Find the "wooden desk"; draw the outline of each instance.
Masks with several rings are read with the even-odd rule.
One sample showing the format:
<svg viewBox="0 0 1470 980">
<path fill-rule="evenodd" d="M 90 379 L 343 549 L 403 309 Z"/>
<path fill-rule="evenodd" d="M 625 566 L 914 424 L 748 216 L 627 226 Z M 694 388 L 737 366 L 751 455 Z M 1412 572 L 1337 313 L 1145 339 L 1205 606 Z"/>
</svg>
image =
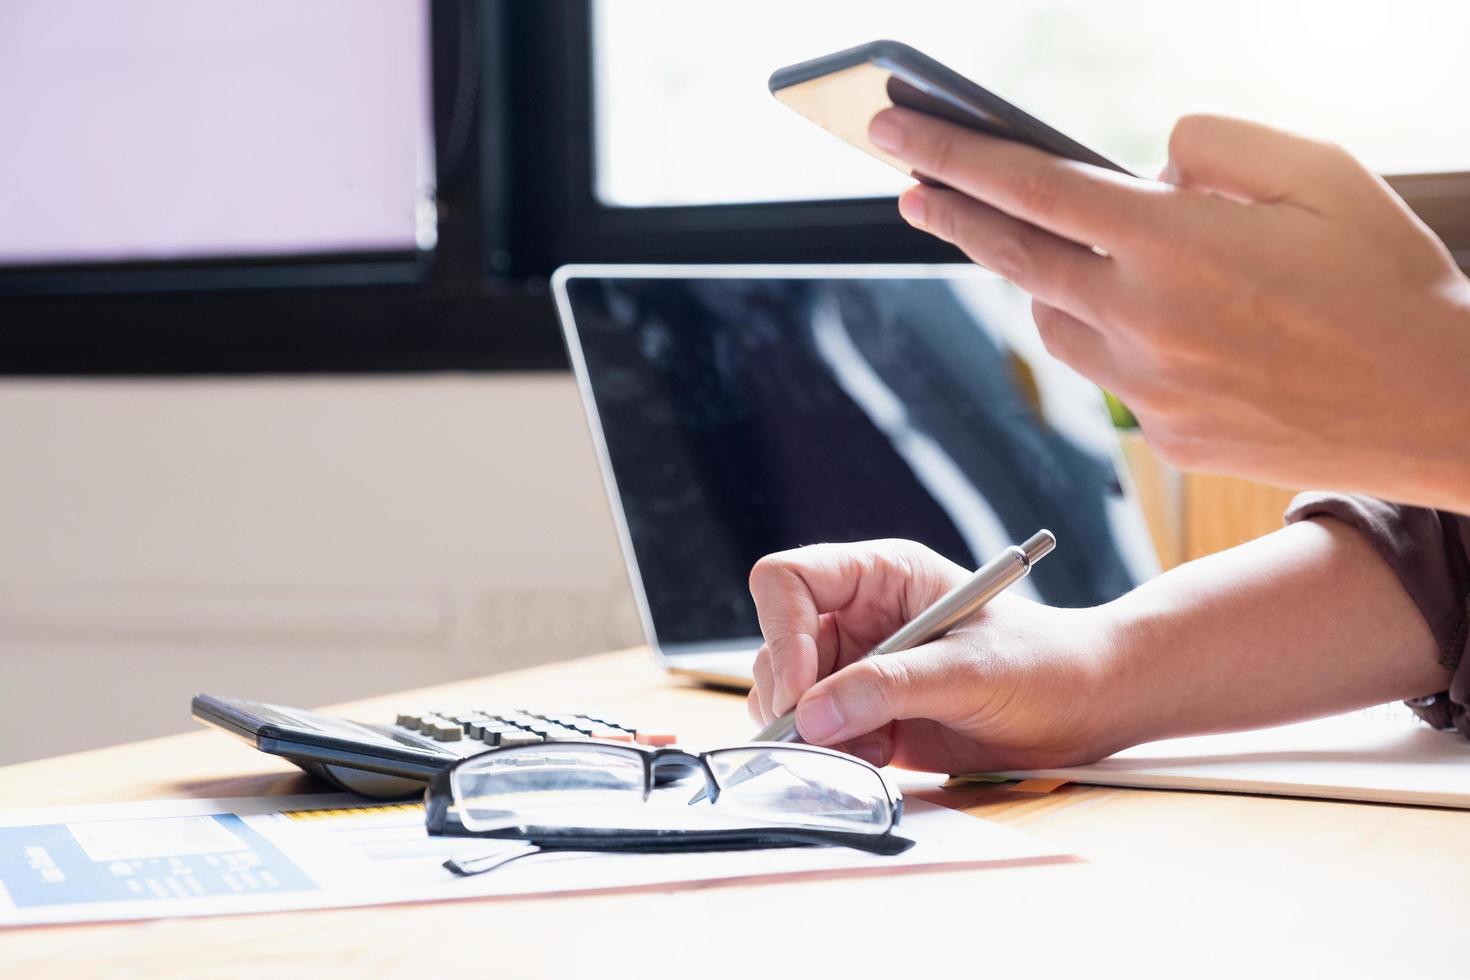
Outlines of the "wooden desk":
<svg viewBox="0 0 1470 980">
<path fill-rule="evenodd" d="M 1085 859 L 1070 864 L 520 899 L 499 899 L 333 911 L 0 931 L 0 976 L 410 976 L 423 980 L 469 976 L 578 978 L 746 976 L 881 977 L 902 970 L 937 976 L 1026 968 L 1046 977 L 1111 964 L 1135 975 L 1227 976 L 1264 963 L 1266 975 L 1417 976 L 1464 974 L 1463 941 L 1470 904 L 1470 814 L 1457 811 L 1072 786 L 1041 796 L 991 786 L 925 796 L 1062 844 Z M 319 788 L 287 765 L 213 732 L 203 731 L 0 769 L 0 800 L 6 806 L 310 792 Z M 749 734 L 742 698 L 681 685 L 660 673 L 642 650 L 625 652 L 340 706 L 360 718 L 386 717 L 403 705 L 540 703 L 613 708 L 619 716 L 668 724 L 691 741 L 736 740 Z"/>
</svg>

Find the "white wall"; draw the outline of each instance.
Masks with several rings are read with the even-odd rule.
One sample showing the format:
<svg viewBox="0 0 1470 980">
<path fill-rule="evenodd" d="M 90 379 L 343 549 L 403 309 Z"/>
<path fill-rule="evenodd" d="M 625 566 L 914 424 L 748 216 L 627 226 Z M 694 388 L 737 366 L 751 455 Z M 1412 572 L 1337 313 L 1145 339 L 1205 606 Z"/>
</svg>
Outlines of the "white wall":
<svg viewBox="0 0 1470 980">
<path fill-rule="evenodd" d="M 0 763 L 192 728 L 187 701 L 197 691 L 248 696 L 306 706 L 558 659 L 637 642 L 641 637 L 574 384 L 566 374 L 387 378 L 143 381 L 49 380 L 0 382 Z"/>
</svg>

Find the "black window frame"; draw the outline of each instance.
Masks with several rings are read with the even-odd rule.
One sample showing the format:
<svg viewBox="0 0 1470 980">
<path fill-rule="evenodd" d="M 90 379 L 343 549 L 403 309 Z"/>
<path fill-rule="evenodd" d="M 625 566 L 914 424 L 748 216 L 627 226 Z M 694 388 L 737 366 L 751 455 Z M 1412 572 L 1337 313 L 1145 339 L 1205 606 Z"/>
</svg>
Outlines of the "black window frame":
<svg viewBox="0 0 1470 980">
<path fill-rule="evenodd" d="M 433 0 L 430 6 L 439 241 L 433 251 L 16 267 L 0 270 L 0 375 L 163 375 L 561 369 L 566 363 L 543 278 L 509 275 L 515 178 L 510 151 L 519 63 L 514 54 L 512 0 Z"/>
<path fill-rule="evenodd" d="M 0 374 L 136 375 L 564 369 L 567 361 L 545 282 L 556 266 L 571 262 L 961 262 L 960 252 L 910 228 L 898 218 L 892 198 L 640 208 L 606 206 L 595 198 L 592 0 L 433 0 L 432 32 L 439 216 L 438 245 L 429 253 L 0 269 Z M 1470 266 L 1470 172 L 1389 177 L 1389 182 L 1454 251 L 1462 266 Z"/>
</svg>

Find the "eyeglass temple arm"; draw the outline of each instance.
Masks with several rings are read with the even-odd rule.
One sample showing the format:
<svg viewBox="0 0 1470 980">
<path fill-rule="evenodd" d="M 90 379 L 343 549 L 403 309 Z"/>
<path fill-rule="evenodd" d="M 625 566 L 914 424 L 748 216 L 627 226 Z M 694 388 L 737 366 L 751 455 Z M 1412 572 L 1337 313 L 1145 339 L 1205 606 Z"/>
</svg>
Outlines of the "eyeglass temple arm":
<svg viewBox="0 0 1470 980">
<path fill-rule="evenodd" d="M 472 858 L 451 858 L 442 866 L 459 876 L 472 876 L 495 870 L 521 858 L 556 851 L 656 853 L 673 851 L 686 852 L 740 850 L 798 845 L 843 846 L 869 853 L 886 856 L 902 853 L 914 845 L 915 841 L 889 832 L 877 835 L 820 830 L 770 829 L 747 836 L 722 839 L 679 839 L 661 835 L 651 839 L 638 839 L 613 836 L 601 839 L 586 838 L 542 844 L 527 842 L 511 852 L 500 851 Z"/>
<path fill-rule="evenodd" d="M 500 850 L 487 854 L 469 858 L 452 857 L 443 863 L 443 867 L 457 875 L 466 877 L 489 872 L 519 859 L 541 853 L 543 849 L 540 845 L 532 843 L 524 843 L 510 851 Z"/>
</svg>

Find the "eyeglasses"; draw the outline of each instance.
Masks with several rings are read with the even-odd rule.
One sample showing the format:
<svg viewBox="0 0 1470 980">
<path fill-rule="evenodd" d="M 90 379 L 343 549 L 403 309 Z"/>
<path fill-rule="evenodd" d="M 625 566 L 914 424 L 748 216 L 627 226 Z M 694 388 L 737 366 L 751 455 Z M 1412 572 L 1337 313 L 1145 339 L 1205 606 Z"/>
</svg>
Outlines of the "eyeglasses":
<svg viewBox="0 0 1470 980">
<path fill-rule="evenodd" d="M 902 815 L 902 797 L 877 768 L 855 757 L 820 747 L 782 743 L 758 743 L 692 754 L 679 749 L 589 741 L 569 741 L 500 748 L 461 760 L 432 777 L 426 795 L 426 823 L 428 834 L 521 840 L 530 846 L 473 860 L 452 860 L 445 866 L 459 874 L 481 873 L 528 854 L 551 850 L 659 851 L 737 849 L 802 845 L 841 845 L 879 854 L 898 854 L 914 843 L 892 833 Z M 691 798 L 689 781 L 697 772 L 703 775 L 703 786 Z"/>
</svg>

